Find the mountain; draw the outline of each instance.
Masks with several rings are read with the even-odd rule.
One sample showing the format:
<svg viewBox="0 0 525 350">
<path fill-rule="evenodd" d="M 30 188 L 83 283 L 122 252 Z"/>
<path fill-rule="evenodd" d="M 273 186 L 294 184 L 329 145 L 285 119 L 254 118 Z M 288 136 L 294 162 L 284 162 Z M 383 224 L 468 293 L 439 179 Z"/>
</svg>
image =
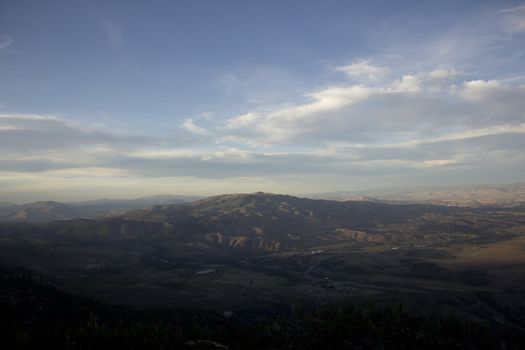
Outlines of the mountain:
<svg viewBox="0 0 525 350">
<path fill-rule="evenodd" d="M 87 213 L 81 209 L 83 208 L 58 202 L 50 201 L 40 201 L 21 205 L 14 205 L 0 208 L 0 221 L 20 221 L 37 222 L 50 221 L 68 218 L 79 217 Z"/>
<path fill-rule="evenodd" d="M 102 218 L 63 220 L 44 223 L 0 222 L 0 263 L 25 268 L 48 277 L 67 290 L 117 303 L 211 309 L 220 312 L 248 313 L 282 309 L 292 304 L 316 306 L 341 303 L 349 301 L 402 302 L 410 307 L 431 311 L 437 309 L 500 324 L 525 327 L 525 278 L 525 207 L 465 207 L 356 201 L 318 200 L 261 192 L 250 194 L 234 194 L 211 197 L 189 203 L 159 205 Z"/>
<path fill-rule="evenodd" d="M 143 208 L 155 205 L 168 204 L 178 204 L 190 202 L 203 198 L 199 196 L 186 196 L 165 194 L 167 195 L 155 195 L 137 198 L 135 199 L 99 199 L 90 201 L 74 202 L 70 202 L 69 204 L 80 206 L 96 206 L 94 205 L 102 206 L 104 205 L 118 207 L 118 208 L 135 209 Z"/>
<path fill-rule="evenodd" d="M 10 207 L 11 206 L 15 206 L 15 204 L 7 202 L 0 202 L 0 208 Z"/>
<path fill-rule="evenodd" d="M 167 245 L 173 244 L 195 246 L 256 253 L 307 250 L 314 247 L 344 244 L 358 246 L 370 244 L 428 244 L 461 242 L 471 240 L 493 240 L 499 236 L 495 230 L 501 223 L 486 220 L 485 212 L 475 208 L 458 210 L 450 207 L 415 204 L 392 204 L 379 202 L 318 200 L 258 192 L 251 194 L 236 194 L 216 196 L 189 203 L 157 205 L 142 209 L 130 210 L 120 214 L 94 220 L 81 219 L 52 222 L 35 225 L 8 226 L 29 234 L 49 235 L 54 238 L 87 240 L 91 239 L 112 240 L 140 239 L 149 241 L 161 240 Z M 38 202 L 27 206 L 22 219 L 29 221 L 43 221 L 44 217 L 79 217 L 84 208 L 53 202 Z M 431 234 L 438 229 L 440 234 Z"/>
<path fill-rule="evenodd" d="M 198 199 L 201 197 L 191 196 L 160 195 L 127 200 L 103 199 L 91 201 L 65 203 L 53 201 L 41 201 L 18 205 L 10 203 L 0 203 L 0 221 L 29 222 L 48 222 L 56 220 L 60 220 L 76 218 L 95 218 L 104 216 L 115 215 L 131 209 L 145 208 L 152 205 L 174 203 L 183 203 Z"/>
<path fill-rule="evenodd" d="M 386 231 L 383 226 L 377 226 L 379 222 L 385 225 L 395 225 L 418 217 L 429 211 L 437 213 L 446 213 L 448 209 L 418 205 L 396 205 L 359 201 L 337 201 L 315 200 L 284 195 L 260 193 L 224 195 L 212 197 L 184 205 L 169 205 L 155 206 L 141 210 L 131 211 L 121 216 L 121 219 L 137 222 L 162 223 L 164 232 L 185 241 L 225 248 L 236 248 L 248 250 L 277 251 L 295 249 L 307 249 L 313 246 L 350 242 L 354 243 L 373 242 L 397 242 L 409 233 L 401 233 L 396 230 Z M 431 238 L 414 237 L 409 238 L 415 241 L 424 241 Z"/>
<path fill-rule="evenodd" d="M 337 191 L 310 195 L 307 197 L 317 199 L 342 200 L 358 200 L 381 201 L 396 203 L 415 203 L 445 205 L 460 206 L 477 206 L 492 205 L 505 206 L 520 205 L 525 203 L 525 183 L 516 183 L 518 184 L 498 185 L 486 185 L 455 187 L 441 187 L 437 186 L 429 187 L 400 188 L 380 189 L 364 191 Z"/>
<path fill-rule="evenodd" d="M 309 195 L 308 198 L 336 201 L 365 201 L 369 207 L 371 202 L 379 202 L 403 204 L 429 204 L 445 206 L 467 206 L 471 207 L 490 206 L 512 206 L 525 204 L 525 183 L 508 185 L 494 186 L 440 187 L 395 188 L 381 190 L 359 191 L 340 191 Z M 117 216 L 128 210 L 140 209 L 152 206 L 179 204 L 196 201 L 203 198 L 196 196 L 159 195 L 132 199 L 103 199 L 79 202 L 67 202 L 41 201 L 19 205 L 0 201 L 0 221 L 21 222 L 48 222 L 76 218 L 98 218 L 106 216 Z M 195 208 L 197 212 L 203 208 L 221 211 L 220 207 L 230 205 L 230 209 L 237 205 L 243 208 L 241 212 L 237 213 L 239 217 L 246 216 L 243 212 L 254 214 L 252 206 L 262 207 L 253 196 L 242 199 L 240 195 L 232 195 L 220 196 L 205 200 L 200 205 L 207 203 L 207 207 Z M 150 210 L 142 214 L 134 214 L 139 216 L 150 215 L 154 216 Z M 243 204 L 241 200 L 253 202 L 248 205 Z M 283 214 L 284 206 L 276 212 Z M 154 209 L 168 211 L 168 207 Z M 265 203 L 280 199 L 275 197 Z M 267 214 L 275 211 L 275 206 Z M 332 203 L 329 210 L 335 209 Z M 293 216 L 298 219 L 302 214 Z M 325 207 L 326 203 L 317 207 Z M 230 210 L 232 215 L 236 213 Z"/>
</svg>

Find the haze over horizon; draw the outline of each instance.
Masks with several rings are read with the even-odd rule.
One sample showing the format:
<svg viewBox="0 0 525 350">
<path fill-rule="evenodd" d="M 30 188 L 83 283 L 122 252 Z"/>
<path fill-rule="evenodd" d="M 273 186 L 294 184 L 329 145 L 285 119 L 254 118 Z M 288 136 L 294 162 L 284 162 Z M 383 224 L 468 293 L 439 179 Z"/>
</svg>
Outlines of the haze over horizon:
<svg viewBox="0 0 525 350">
<path fill-rule="evenodd" d="M 294 194 L 395 187 L 437 185 L 449 186 L 525 182 L 525 3 L 521 1 L 384 1 L 175 1 L 54 1 L 40 2 L 7 0 L 0 3 L 0 201 L 25 202 L 40 199 L 70 200 L 135 197 L 157 194 L 203 195 L 262 191 Z"/>
<path fill-rule="evenodd" d="M 99 202 L 139 201 L 144 200 L 148 201 L 145 207 L 152 205 L 161 205 L 165 202 L 169 203 L 171 199 L 180 199 L 184 202 L 190 202 L 220 196 L 230 196 L 259 194 L 272 195 L 285 195 L 294 197 L 312 199 L 362 201 L 389 201 L 409 203 L 428 203 L 443 204 L 457 201 L 470 204 L 485 197 L 486 205 L 493 203 L 518 205 L 523 202 L 522 198 L 525 187 L 525 182 L 510 183 L 474 184 L 463 186 L 447 186 L 431 185 L 427 186 L 409 185 L 397 187 L 368 188 L 356 190 L 345 188 L 330 191 L 318 192 L 271 192 L 259 190 L 243 192 L 210 192 L 198 194 L 186 193 L 182 194 L 176 193 L 146 193 L 142 195 L 137 195 L 121 192 L 109 197 L 97 197 L 97 195 L 69 196 L 60 193 L 55 195 L 51 194 L 46 197 L 39 197 L 29 193 L 25 196 L 10 198 L 2 197 L 0 205 L 4 204 L 29 205 L 37 203 L 54 202 L 69 204 L 87 204 Z M 507 193 L 511 199 L 505 198 Z"/>
</svg>

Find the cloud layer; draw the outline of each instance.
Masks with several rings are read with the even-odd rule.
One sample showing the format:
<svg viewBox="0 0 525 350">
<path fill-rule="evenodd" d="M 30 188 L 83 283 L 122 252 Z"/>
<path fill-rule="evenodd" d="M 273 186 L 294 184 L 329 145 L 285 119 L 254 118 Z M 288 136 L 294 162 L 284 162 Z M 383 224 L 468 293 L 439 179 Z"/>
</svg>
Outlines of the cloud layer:
<svg viewBox="0 0 525 350">
<path fill-rule="evenodd" d="M 453 70 L 420 71 L 393 77 L 388 67 L 373 66 L 367 61 L 358 61 L 357 66 L 352 63 L 336 70 L 348 75 L 356 66 L 367 74 L 352 74 L 350 81 L 305 94 L 303 102 L 256 111 L 223 119 L 196 117 L 208 127 L 199 126 L 192 117 L 185 120 L 171 138 L 118 134 L 101 126 L 95 127 L 51 115 L 0 114 L 0 141 L 1 173 L 44 174 L 57 177 L 96 176 L 119 178 L 188 178 L 210 180 L 240 178 L 272 179 L 311 176 L 319 179 L 339 177 L 340 183 L 352 178 L 407 177 L 426 177 L 434 180 L 443 174 L 458 173 L 474 174 L 485 169 L 510 169 L 525 163 L 525 87 L 498 80 L 465 80 L 462 74 Z M 377 71 L 389 74 L 379 77 Z"/>
<path fill-rule="evenodd" d="M 0 113 L 0 185 L 6 198 L 15 198 L 21 193 L 40 193 L 41 197 L 56 191 L 99 195 L 115 190 L 138 194 L 173 192 L 203 194 L 252 190 L 308 192 L 417 184 L 449 184 L 516 181 L 525 180 L 525 84 L 522 45 L 525 34 L 525 5 L 481 13 L 446 28 L 410 38 L 392 36 L 386 48 L 374 55 L 362 57 L 354 53 L 349 60 L 335 59 L 318 63 L 317 78 L 297 93 L 308 74 L 296 79 L 297 74 L 280 66 L 239 64 L 216 76 L 209 84 L 227 102 L 238 99 L 238 105 L 227 109 L 201 107 L 208 112 L 166 118 L 158 128 L 166 132 L 120 133 L 109 127 L 49 114 Z M 99 21 L 107 42 L 117 51 L 125 51 L 122 26 L 113 21 Z M 15 42 L 10 36 L 0 34 L 0 54 Z M 158 89 L 170 90 L 167 83 Z"/>
</svg>

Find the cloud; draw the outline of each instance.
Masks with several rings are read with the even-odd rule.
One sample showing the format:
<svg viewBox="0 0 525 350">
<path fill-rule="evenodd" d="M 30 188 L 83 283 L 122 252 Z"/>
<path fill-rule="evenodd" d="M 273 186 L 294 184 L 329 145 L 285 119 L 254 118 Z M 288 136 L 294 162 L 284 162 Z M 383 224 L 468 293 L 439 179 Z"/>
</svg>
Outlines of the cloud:
<svg viewBox="0 0 525 350">
<path fill-rule="evenodd" d="M 503 67 L 523 61 L 522 42 L 523 26 L 525 22 L 525 6 L 521 5 L 513 8 L 501 10 L 496 6 L 487 6 L 473 7 L 459 17 L 454 15 L 416 21 L 418 30 L 422 33 L 405 32 L 401 38 L 397 30 L 393 30 L 392 37 L 388 33 L 384 33 L 386 49 L 384 51 L 391 57 L 401 56 L 406 59 L 401 59 L 393 65 L 386 64 L 398 72 L 408 73 L 415 70 L 447 69 L 454 68 L 477 74 L 490 74 L 494 71 L 501 72 L 509 69 Z M 407 24 L 408 30 L 414 31 L 414 25 Z M 381 62 L 375 56 L 374 61 Z"/>
<path fill-rule="evenodd" d="M 120 48 L 123 43 L 123 34 L 124 32 L 122 26 L 118 23 L 112 20 L 105 19 L 101 19 L 100 22 L 101 27 L 108 42 L 112 47 L 116 48 Z"/>
<path fill-rule="evenodd" d="M 341 53 L 367 52 L 367 57 L 351 57 L 346 63 L 326 51 L 322 58 L 339 64 L 317 69 L 311 65 L 319 56 L 295 66 L 244 63 L 230 63 L 215 72 L 211 66 L 212 81 L 202 83 L 207 93 L 215 93 L 206 104 L 195 107 L 191 118 L 177 120 L 173 135 L 165 136 L 118 133 L 111 129 L 56 116 L 28 114 L 0 114 L 0 184 L 16 182 L 20 178 L 32 184 L 25 189 L 57 188 L 78 178 L 83 178 L 85 188 L 89 188 L 92 179 L 101 186 L 120 188 L 140 188 L 146 183 L 164 192 L 167 184 L 205 184 L 211 188 L 217 183 L 228 184 L 228 191 L 250 183 L 280 183 L 285 178 L 298 183 L 339 189 L 359 183 L 368 188 L 393 181 L 403 184 L 421 183 L 421 179 L 441 183 L 454 179 L 479 182 L 525 175 L 525 87 L 522 74 L 525 4 L 504 10 L 491 5 L 474 8 L 458 15 L 437 15 L 432 18 L 393 16 L 368 28 L 375 40 Z M 99 16 L 94 24 L 102 39 L 116 49 L 124 44 L 125 28 L 116 21 Z M 0 35 L 0 50 L 4 50 L 14 43 L 10 35 Z"/>
<path fill-rule="evenodd" d="M 453 132 L 520 124 L 525 120 L 525 88 L 495 80 L 461 80 L 465 76 L 453 69 L 436 69 L 405 74 L 399 78 L 394 77 L 381 83 L 338 85 L 305 94 L 306 102 L 274 108 L 267 108 L 262 111 L 253 111 L 227 119 L 215 130 L 224 142 L 238 142 L 253 146 L 262 145 L 268 147 L 279 145 L 309 145 L 351 140 L 371 144 L 386 139 L 398 141 L 408 141 L 414 138 L 435 137 Z"/>
<path fill-rule="evenodd" d="M 490 128 L 477 129 L 459 132 L 453 132 L 432 138 L 424 138 L 398 142 L 384 143 L 364 144 L 343 142 L 335 143 L 317 151 L 318 155 L 343 156 L 354 161 L 371 161 L 396 159 L 410 162 L 414 162 L 455 158 L 465 160 L 474 157 L 483 162 L 484 155 L 494 151 L 521 154 L 521 149 L 525 147 L 525 123 L 517 126 L 510 125 Z"/>
<path fill-rule="evenodd" d="M 462 84 L 458 90 L 459 95 L 473 106 L 478 107 L 478 116 L 472 123 L 484 123 L 489 125 L 493 125 L 499 123 L 522 123 L 525 119 L 525 87 L 506 84 L 501 81 L 492 79 L 493 80 L 479 80 L 467 81 Z"/>
<path fill-rule="evenodd" d="M 448 88 L 453 81 L 458 76 L 458 72 L 452 69 L 437 69 L 429 72 L 420 72 L 413 74 L 406 74 L 399 80 L 393 83 L 393 89 L 406 92 L 417 92 L 423 89 L 430 91 L 439 91 Z"/>
<path fill-rule="evenodd" d="M 520 5 L 512 8 L 506 9 L 499 11 L 503 14 L 502 29 L 508 33 L 514 34 L 521 33 L 525 33 L 525 5 Z"/>
<path fill-rule="evenodd" d="M 302 104 L 276 109 L 267 113 L 261 113 L 253 112 L 230 118 L 225 121 L 224 126 L 228 133 L 229 139 L 238 139 L 262 144 L 285 143 L 309 132 L 313 132 L 321 127 L 324 118 L 335 112 L 360 101 L 367 99 L 371 92 L 369 88 L 358 85 L 352 86 L 337 86 L 310 93 L 305 96 L 309 101 Z M 335 124 L 328 127 L 338 127 Z"/>
<path fill-rule="evenodd" d="M 365 78 L 369 80 L 375 80 L 380 79 L 386 76 L 389 72 L 389 68 L 373 65 L 372 65 L 370 60 L 363 60 L 354 62 L 347 65 L 336 67 L 337 70 L 343 72 L 351 77 L 358 78 Z"/>
<path fill-rule="evenodd" d="M 46 115 L 26 114 L 0 114 L 0 150 L 5 151 L 23 153 L 28 153 L 49 150 L 60 151 L 85 147 L 105 146 L 118 147 L 126 147 L 152 144 L 155 141 L 151 138 L 146 136 L 121 134 L 109 131 L 105 129 L 91 125 L 79 123 L 53 116 Z"/>
<path fill-rule="evenodd" d="M 199 143 L 184 143 L 181 136 L 176 140 L 115 133 L 106 128 L 83 124 L 55 116 L 26 114 L 0 114 L 0 172 L 44 173 L 90 169 L 108 169 L 123 176 L 142 178 L 183 176 L 211 179 L 215 178 L 295 176 L 309 174 L 316 177 L 327 171 L 336 176 L 363 176 L 374 174 L 415 174 L 430 169 L 475 169 L 488 160 L 493 164 L 505 163 L 508 159 L 521 160 L 525 146 L 525 88 L 495 79 L 469 79 L 458 70 L 441 68 L 426 71 L 404 72 L 396 77 L 393 71 L 379 84 L 375 81 L 333 85 L 305 94 L 302 102 L 258 108 L 230 118 L 202 118 L 207 127 L 197 125 L 192 117 L 185 119 L 179 127 L 191 133 L 204 136 Z"/>
<path fill-rule="evenodd" d="M 259 103 L 252 107 L 244 105 L 242 113 L 226 117 L 212 110 L 181 121 L 180 128 L 186 131 L 164 138 L 152 136 L 117 133 L 107 128 L 51 115 L 25 114 L 0 114 L 0 184 L 4 176 L 10 182 L 19 175 L 35 186 L 51 181 L 78 179 L 92 179 L 117 182 L 113 177 L 138 184 L 156 180 L 160 183 L 175 183 L 175 179 L 227 182 L 236 178 L 251 179 L 268 183 L 300 178 L 307 183 L 328 186 L 344 186 L 350 179 L 359 183 L 384 182 L 386 178 L 402 182 L 420 178 L 440 182 L 448 176 L 468 177 L 480 182 L 510 173 L 517 178 L 525 163 L 525 89 L 518 80 L 490 78 L 450 67 L 420 68 L 395 70 L 392 66 L 374 66 L 367 60 L 353 62 L 339 70 L 342 77 L 353 77 L 326 84 L 284 104 Z"/>
<path fill-rule="evenodd" d="M 133 153 L 116 155 L 114 159 L 109 160 L 109 164 L 117 168 L 125 169 L 136 176 L 155 177 L 178 176 L 190 176 L 208 179 L 257 176 L 261 177 L 292 176 L 306 175 L 322 177 L 328 174 L 342 176 L 373 176 L 400 173 L 413 173 L 428 169 L 474 169 L 491 164 L 498 164 L 504 167 L 510 163 L 525 160 L 525 156 L 520 150 L 525 148 L 525 123 L 517 129 L 509 127 L 490 130 L 479 130 L 464 134 L 451 134 L 430 140 L 423 140 L 393 144 L 382 144 L 364 145 L 343 143 L 323 148 L 312 148 L 299 151 L 265 152 L 241 149 L 207 150 L 182 150 L 174 152 Z"/>
<path fill-rule="evenodd" d="M 304 76 L 299 76 L 288 69 L 284 69 L 278 66 L 274 66 L 251 64 L 239 64 L 229 69 L 215 74 L 211 86 L 227 103 L 235 103 L 235 105 L 258 106 L 271 103 L 287 103 L 296 95 L 300 95 L 304 90 L 304 84 L 309 83 L 304 81 Z"/>
<path fill-rule="evenodd" d="M 14 42 L 14 39 L 10 36 L 6 34 L 0 34 L 0 51 L 2 51 L 6 49 L 11 46 Z"/>
<path fill-rule="evenodd" d="M 475 100 L 481 100 L 493 91 L 500 90 L 502 89 L 502 83 L 496 80 L 487 80 L 489 81 L 481 80 L 474 80 L 472 81 L 468 81 L 464 82 L 462 91 L 461 92 L 463 96 L 468 99 Z"/>
<path fill-rule="evenodd" d="M 254 123 L 256 122 L 258 117 L 256 113 L 250 112 L 249 113 L 227 119 L 225 123 L 225 128 L 231 130 L 237 130 L 242 128 L 249 127 Z"/>
<path fill-rule="evenodd" d="M 194 133 L 201 135 L 207 135 L 208 133 L 209 132 L 205 129 L 196 125 L 193 121 L 192 118 L 187 118 L 189 119 L 185 119 L 181 125 L 182 128 Z"/>
</svg>

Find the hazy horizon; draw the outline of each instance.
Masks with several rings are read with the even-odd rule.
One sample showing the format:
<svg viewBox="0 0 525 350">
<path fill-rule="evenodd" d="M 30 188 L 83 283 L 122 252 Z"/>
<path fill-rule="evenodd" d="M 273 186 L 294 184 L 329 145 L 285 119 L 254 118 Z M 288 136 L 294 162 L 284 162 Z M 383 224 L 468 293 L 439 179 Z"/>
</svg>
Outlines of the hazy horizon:
<svg viewBox="0 0 525 350">
<path fill-rule="evenodd" d="M 319 195 L 327 195 L 333 193 L 350 193 L 368 195 L 393 193 L 391 192 L 407 193 L 419 191 L 429 191 L 466 190 L 476 188 L 492 188 L 525 185 L 525 181 L 520 182 L 506 183 L 484 183 L 476 184 L 448 186 L 440 185 L 413 185 L 365 188 L 361 189 L 353 189 L 349 188 L 343 189 L 336 189 L 328 191 L 318 192 L 275 192 L 259 190 L 240 192 L 225 192 L 191 193 L 172 193 L 168 192 L 160 193 L 145 193 L 141 195 L 135 195 L 119 193 L 114 196 L 103 197 L 99 197 L 95 195 L 79 197 L 59 195 L 48 197 L 38 197 L 33 193 L 20 197 L 19 195 L 10 199 L 7 197 L 1 197 L 0 203 L 8 203 L 20 205 L 36 202 L 44 202 L 49 201 L 53 202 L 76 203 L 87 202 L 101 200 L 130 200 L 143 199 L 167 196 L 190 197 L 199 197 L 204 198 L 222 195 L 249 194 L 260 193 L 286 195 L 298 197 L 315 197 Z"/>
<path fill-rule="evenodd" d="M 66 201 L 105 198 L 132 198 L 156 194 L 204 195 L 257 192 L 298 194 L 413 186 L 453 186 L 524 182 L 525 178 L 525 6 L 524 1 L 304 1 L 154 2 L 58 1 L 7 1 L 0 3 L 0 200 L 19 203 L 47 199 Z"/>
</svg>

